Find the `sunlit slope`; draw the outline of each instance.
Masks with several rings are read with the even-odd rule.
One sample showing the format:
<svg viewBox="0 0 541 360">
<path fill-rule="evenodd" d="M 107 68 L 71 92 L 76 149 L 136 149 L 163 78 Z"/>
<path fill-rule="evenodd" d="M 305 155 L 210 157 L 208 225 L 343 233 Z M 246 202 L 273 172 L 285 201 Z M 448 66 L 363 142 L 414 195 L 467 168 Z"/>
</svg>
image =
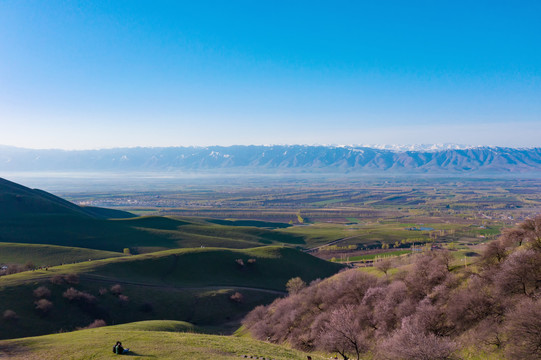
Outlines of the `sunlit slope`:
<svg viewBox="0 0 541 360">
<path fill-rule="evenodd" d="M 218 249 L 214 248 L 180 249 L 52 267 L 47 270 L 32 271 L 0 277 L 0 314 L 9 309 L 15 312 L 19 318 L 15 321 L 0 320 L 0 338 L 11 338 L 51 333 L 86 326 L 96 319 L 104 319 L 108 325 L 142 320 L 165 319 L 186 321 L 198 326 L 229 332 L 234 330 L 243 316 L 257 305 L 267 304 L 277 297 L 284 294 L 285 284 L 290 278 L 299 276 L 307 282 L 332 275 L 341 269 L 340 265 L 327 262 L 291 248 L 281 247 L 262 247 L 248 250 Z M 45 286 L 52 292 L 48 300 L 54 306 L 45 315 L 37 311 L 33 291 L 41 286 Z M 95 298 L 88 303 L 85 299 L 71 301 L 63 295 L 72 287 Z M 51 283 L 50 279 L 76 273 L 79 277 L 79 283 Z M 111 290 L 111 286 L 121 284 L 123 298 Z M 231 298 L 237 292 L 241 294 L 240 299 L 235 300 Z"/>
<path fill-rule="evenodd" d="M 152 325 L 145 322 L 77 331 L 23 339 L 0 341 L 0 357 L 5 356 L 11 359 L 39 360 L 76 359 L 108 359 L 113 356 L 112 347 L 117 340 L 122 341 L 125 346 L 131 348 L 129 359 L 189 359 L 193 360 L 204 359 L 237 359 L 245 357 L 287 360 L 305 360 L 307 355 L 301 352 L 284 347 L 246 338 L 177 332 L 184 329 L 187 324 L 166 321 L 162 324 L 154 321 Z M 321 357 L 311 355 L 313 359 L 324 359 Z"/>
</svg>

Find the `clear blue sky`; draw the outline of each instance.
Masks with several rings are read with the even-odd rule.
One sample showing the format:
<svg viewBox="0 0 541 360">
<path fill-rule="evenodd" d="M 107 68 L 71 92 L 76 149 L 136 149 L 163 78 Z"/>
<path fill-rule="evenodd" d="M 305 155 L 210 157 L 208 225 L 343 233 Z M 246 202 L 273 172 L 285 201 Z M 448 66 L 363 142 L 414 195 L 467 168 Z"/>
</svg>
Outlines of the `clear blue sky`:
<svg viewBox="0 0 541 360">
<path fill-rule="evenodd" d="M 255 144 L 374 144 L 451 143 L 510 146 L 541 146 L 541 1 L 103 1 L 1 0 L 0 11 L 0 144 L 36 148 L 86 149 L 125 146 L 165 146 Z"/>
</svg>

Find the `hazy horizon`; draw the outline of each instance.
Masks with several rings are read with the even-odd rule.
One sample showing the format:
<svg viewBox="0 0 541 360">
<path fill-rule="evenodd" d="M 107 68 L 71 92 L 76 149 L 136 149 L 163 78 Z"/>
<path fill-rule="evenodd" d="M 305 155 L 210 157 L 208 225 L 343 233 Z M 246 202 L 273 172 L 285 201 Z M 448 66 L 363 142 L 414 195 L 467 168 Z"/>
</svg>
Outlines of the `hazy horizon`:
<svg viewBox="0 0 541 360">
<path fill-rule="evenodd" d="M 0 127 L 0 144 L 26 148 L 51 149 L 99 149 L 104 148 L 276 144 L 396 144 L 455 143 L 485 146 L 538 147 L 541 130 L 541 49 L 537 45 L 541 27 L 541 2 L 531 1 L 511 3 L 487 1 L 423 2 L 322 2 L 268 3 L 240 1 L 225 2 L 71 1 L 0 1 Z"/>
</svg>

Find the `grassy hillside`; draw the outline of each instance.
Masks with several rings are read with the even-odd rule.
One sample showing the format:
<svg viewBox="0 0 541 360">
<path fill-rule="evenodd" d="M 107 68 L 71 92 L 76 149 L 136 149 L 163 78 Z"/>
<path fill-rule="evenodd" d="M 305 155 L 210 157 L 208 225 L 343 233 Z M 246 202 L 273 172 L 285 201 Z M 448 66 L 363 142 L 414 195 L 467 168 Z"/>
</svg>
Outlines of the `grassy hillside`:
<svg viewBox="0 0 541 360">
<path fill-rule="evenodd" d="M 290 248 L 274 247 L 264 247 L 246 250 L 235 250 L 208 248 L 169 250 L 155 253 L 107 259 L 53 267 L 46 271 L 33 271 L 0 277 L 0 315 L 10 309 L 18 315 L 18 320 L 0 319 L 0 338 L 12 338 L 50 333 L 86 326 L 97 319 L 104 319 L 109 325 L 140 320 L 167 319 L 187 321 L 208 330 L 232 332 L 245 314 L 259 304 L 267 304 L 277 297 L 283 295 L 285 284 L 290 278 L 298 276 L 307 281 L 330 276 L 342 268 L 340 265 L 327 262 Z M 45 314 L 35 309 L 37 299 L 32 292 L 40 286 L 45 286 L 52 292 L 48 298 L 53 307 Z M 90 303 L 84 299 L 70 301 L 63 295 L 71 287 L 90 295 L 95 299 Z M 50 279 L 76 273 L 79 277 L 79 284 L 61 283 L 51 284 Z M 122 285 L 121 294 L 115 294 L 110 287 L 116 284 Z M 230 298 L 237 292 L 241 295 L 239 299 Z"/>
<path fill-rule="evenodd" d="M 71 263 L 86 261 L 90 259 L 94 260 L 124 256 L 122 253 L 89 249 L 48 245 L 31 244 L 9 243 L 0 243 L 0 264 L 24 264 L 31 261 L 36 267 L 43 266 L 52 266 Z"/>
<path fill-rule="evenodd" d="M 237 359 L 245 357 L 256 356 L 281 360 L 297 360 L 306 359 L 306 353 L 284 347 L 250 339 L 226 336 L 208 335 L 177 332 L 184 329 L 186 324 L 168 321 L 162 323 L 156 322 L 150 323 L 146 322 L 98 328 L 37 337 L 5 341 L 0 341 L 0 356 L 5 355 L 11 359 L 41 360 L 74 359 L 106 359 L 111 358 L 113 345 L 118 340 L 131 350 L 130 359 Z M 325 358 L 311 354 L 313 360 Z"/>
</svg>

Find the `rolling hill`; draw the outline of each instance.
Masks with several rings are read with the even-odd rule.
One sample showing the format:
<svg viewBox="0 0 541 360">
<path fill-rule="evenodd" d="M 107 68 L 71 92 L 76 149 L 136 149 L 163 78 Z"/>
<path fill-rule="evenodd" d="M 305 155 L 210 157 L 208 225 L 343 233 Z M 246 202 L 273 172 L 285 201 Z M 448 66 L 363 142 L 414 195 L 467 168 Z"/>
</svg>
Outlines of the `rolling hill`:
<svg viewBox="0 0 541 360">
<path fill-rule="evenodd" d="M 4 179 L 0 179 L 0 242 L 43 244 L 120 252 L 127 248 L 133 253 L 137 253 L 169 249 L 207 246 L 234 248 L 246 248 L 274 244 L 304 245 L 305 241 L 302 236 L 274 231 L 287 226 L 283 224 L 267 223 L 249 222 L 240 223 L 198 219 L 176 219 L 156 216 L 144 217 L 136 217 L 128 212 L 92 207 L 81 207 L 43 191 L 30 189 Z"/>
<path fill-rule="evenodd" d="M 262 247 L 248 250 L 236 250 L 209 248 L 167 250 L 155 253 L 113 258 L 52 267 L 47 270 L 29 271 L 0 277 L 0 315 L 9 309 L 17 314 L 17 320 L 0 318 L 0 338 L 13 338 L 73 330 L 79 327 L 85 327 L 97 319 L 104 319 L 108 325 L 142 320 L 163 319 L 186 321 L 209 331 L 232 332 L 238 327 L 240 318 L 257 305 L 266 304 L 285 293 L 285 284 L 290 278 L 299 276 L 307 282 L 332 275 L 344 267 L 340 265 L 324 261 L 294 249 L 285 247 Z M 36 308 L 38 299 L 33 292 L 42 285 L 51 292 L 45 298 L 51 302 L 51 307 L 46 313 Z M 75 289 L 70 299 L 66 293 L 70 288 Z M 114 284 L 120 286 L 120 290 L 113 288 Z M 234 293 L 242 294 L 233 298 Z"/>
</svg>

